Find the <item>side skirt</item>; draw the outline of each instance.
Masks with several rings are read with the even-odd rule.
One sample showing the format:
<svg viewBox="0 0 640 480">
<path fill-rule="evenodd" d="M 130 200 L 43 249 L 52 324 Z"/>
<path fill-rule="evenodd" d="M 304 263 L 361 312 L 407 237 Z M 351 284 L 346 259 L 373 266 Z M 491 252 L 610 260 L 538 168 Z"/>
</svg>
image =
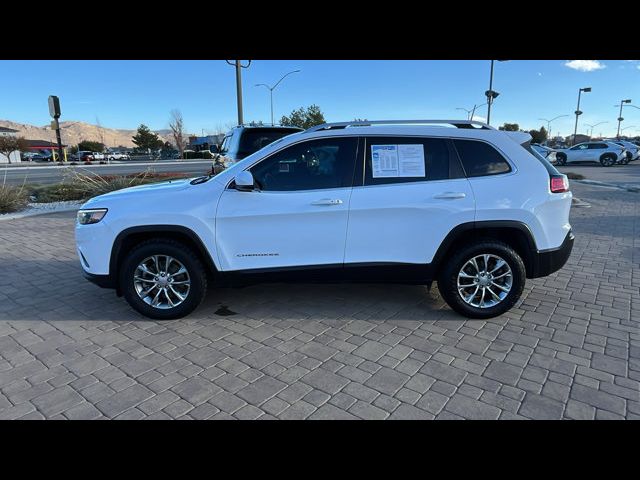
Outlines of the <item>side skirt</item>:
<svg viewBox="0 0 640 480">
<path fill-rule="evenodd" d="M 388 283 L 422 285 L 431 285 L 432 277 L 432 268 L 430 264 L 423 265 L 417 264 L 391 263 L 365 263 L 363 264 L 350 264 L 318 265 L 299 267 L 289 267 L 222 272 L 216 272 L 214 282 L 217 286 L 230 287 L 238 287 L 266 283 Z"/>
</svg>

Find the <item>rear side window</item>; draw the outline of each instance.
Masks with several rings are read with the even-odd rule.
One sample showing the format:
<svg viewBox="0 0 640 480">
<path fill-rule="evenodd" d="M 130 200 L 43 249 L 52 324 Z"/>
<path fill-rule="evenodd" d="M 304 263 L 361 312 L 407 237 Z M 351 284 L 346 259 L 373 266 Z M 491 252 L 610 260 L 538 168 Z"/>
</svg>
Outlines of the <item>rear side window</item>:
<svg viewBox="0 0 640 480">
<path fill-rule="evenodd" d="M 589 144 L 588 147 L 590 149 L 606 149 L 609 147 L 605 144 L 601 143 L 597 143 L 593 144 Z"/>
<path fill-rule="evenodd" d="M 378 185 L 443 180 L 451 178 L 459 178 L 464 176 L 457 161 L 452 161 L 453 155 L 447 139 L 437 138 L 409 137 L 366 137 L 364 185 Z"/>
<path fill-rule="evenodd" d="M 507 173 L 511 171 L 511 167 L 502 155 L 492 146 L 484 142 L 472 140 L 454 140 L 454 144 L 463 165 L 467 177 L 477 177 Z"/>
</svg>

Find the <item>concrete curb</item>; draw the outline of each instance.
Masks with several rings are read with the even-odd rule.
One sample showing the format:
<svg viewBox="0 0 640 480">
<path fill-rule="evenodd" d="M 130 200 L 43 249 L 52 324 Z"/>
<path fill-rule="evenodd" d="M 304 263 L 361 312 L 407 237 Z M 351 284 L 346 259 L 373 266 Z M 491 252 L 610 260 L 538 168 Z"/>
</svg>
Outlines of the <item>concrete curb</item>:
<svg viewBox="0 0 640 480">
<path fill-rule="evenodd" d="M 42 215 L 65 212 L 77 211 L 79 209 L 83 202 L 73 203 L 74 204 L 68 203 L 65 205 L 60 205 L 50 208 L 33 208 L 10 214 L 4 214 L 0 215 L 0 221 L 21 219 L 28 217 Z"/>
<path fill-rule="evenodd" d="M 635 185 L 631 184 L 619 184 L 603 182 L 592 180 L 570 180 L 573 182 L 596 186 L 607 187 L 621 189 L 626 191 L 635 193 L 640 192 L 640 186 Z"/>
</svg>

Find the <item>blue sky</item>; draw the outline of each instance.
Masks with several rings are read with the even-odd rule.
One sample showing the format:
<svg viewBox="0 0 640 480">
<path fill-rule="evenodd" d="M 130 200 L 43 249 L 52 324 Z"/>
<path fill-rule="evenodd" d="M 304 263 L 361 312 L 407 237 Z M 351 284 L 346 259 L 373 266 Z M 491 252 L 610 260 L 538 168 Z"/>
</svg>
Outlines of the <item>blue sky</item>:
<svg viewBox="0 0 640 480">
<path fill-rule="evenodd" d="M 63 115 L 61 120 L 95 123 L 97 117 L 103 126 L 113 128 L 135 128 L 142 122 L 154 129 L 168 128 L 169 110 L 176 108 L 182 111 L 188 131 L 192 133 L 210 132 L 237 119 L 234 69 L 222 60 L 188 61 L 130 61 L 0 61 L 0 119 L 42 125 L 49 123 L 47 96 L 53 94 L 60 96 Z M 331 61 L 259 60 L 243 71 L 244 107 L 245 121 L 270 121 L 269 92 L 265 87 L 254 87 L 256 83 L 274 84 L 284 73 L 297 69 L 303 70 L 287 77 L 274 92 L 275 121 L 295 108 L 317 103 L 328 121 L 341 121 L 355 118 L 380 119 L 466 118 L 466 114 L 455 107 L 471 109 L 473 105 L 485 103 L 484 91 L 488 89 L 489 61 Z M 569 114 L 552 124 L 552 133 L 572 134 L 578 88 L 590 86 L 593 90 L 582 97 L 579 131 L 586 131 L 585 123 L 609 122 L 595 128 L 594 134 L 615 135 L 618 111 L 613 105 L 628 97 L 640 106 L 640 61 L 621 61 L 514 60 L 495 63 L 494 90 L 501 92 L 492 109 L 492 125 L 508 122 L 519 123 L 522 128 L 537 128 L 543 123 L 537 119 Z M 624 133 L 640 134 L 640 109 L 625 107 L 623 127 L 637 125 Z M 479 117 L 486 117 L 486 105 L 478 110 Z"/>
</svg>

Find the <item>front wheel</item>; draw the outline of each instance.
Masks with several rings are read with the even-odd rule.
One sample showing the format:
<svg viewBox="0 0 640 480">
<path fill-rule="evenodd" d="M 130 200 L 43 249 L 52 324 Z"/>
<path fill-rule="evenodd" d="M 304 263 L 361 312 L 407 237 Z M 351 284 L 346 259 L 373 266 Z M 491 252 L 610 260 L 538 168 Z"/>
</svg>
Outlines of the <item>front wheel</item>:
<svg viewBox="0 0 640 480">
<path fill-rule="evenodd" d="M 616 158 L 612 155 L 608 154 L 604 154 L 600 159 L 600 162 L 603 167 L 608 167 L 613 166 L 616 162 Z"/>
<path fill-rule="evenodd" d="M 565 165 L 567 160 L 567 159 L 566 155 L 562 154 L 557 154 L 556 157 L 556 164 L 560 166 Z"/>
<path fill-rule="evenodd" d="M 463 247 L 452 257 L 442 271 L 438 279 L 438 287 L 444 299 L 451 308 L 462 315 L 472 318 L 489 318 L 497 316 L 509 310 L 520 299 L 526 280 L 526 272 L 524 264 L 518 253 L 508 245 L 498 241 L 487 240 Z"/>
<path fill-rule="evenodd" d="M 140 244 L 127 255 L 120 270 L 120 284 L 124 297 L 131 306 L 140 313 L 151 318 L 164 320 L 184 317 L 197 308 L 205 297 L 207 286 L 207 278 L 205 268 L 196 254 L 184 244 L 170 240 L 151 240 Z"/>
</svg>

